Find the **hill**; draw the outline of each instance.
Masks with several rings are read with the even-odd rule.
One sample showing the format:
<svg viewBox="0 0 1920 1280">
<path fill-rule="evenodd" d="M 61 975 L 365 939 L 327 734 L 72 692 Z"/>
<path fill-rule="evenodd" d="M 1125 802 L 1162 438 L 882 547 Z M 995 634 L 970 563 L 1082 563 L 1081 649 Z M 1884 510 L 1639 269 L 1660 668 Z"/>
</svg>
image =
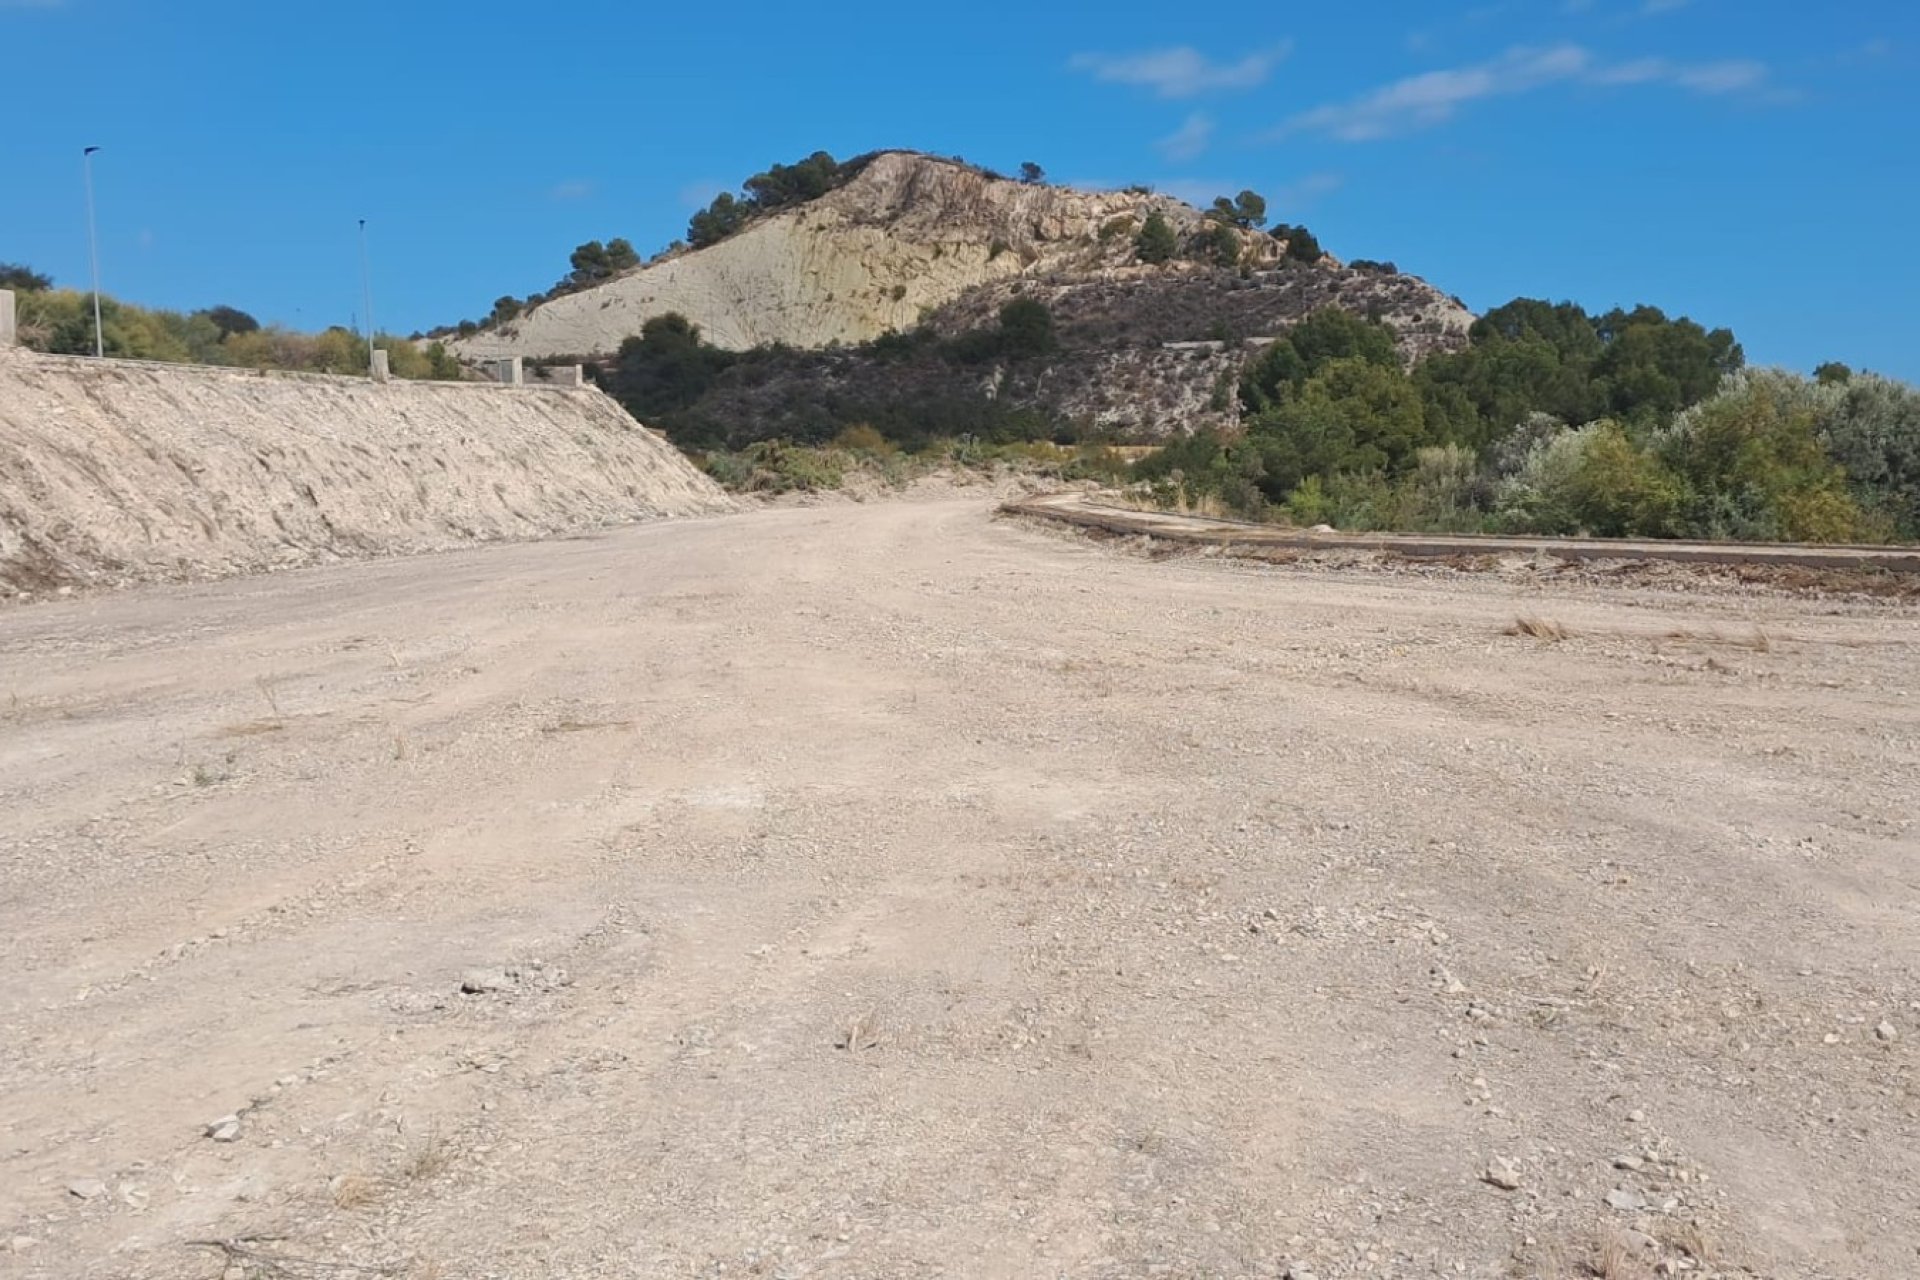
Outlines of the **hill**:
<svg viewBox="0 0 1920 1280">
<path fill-rule="evenodd" d="M 1122 300 L 1134 287 L 1182 277 L 1235 278 L 1192 258 L 1231 257 L 1233 268 L 1254 273 L 1260 287 L 1316 265 L 1288 260 L 1288 240 L 1248 227 L 1223 226 L 1178 200 L 1144 191 L 1096 192 L 1001 178 L 969 165 L 910 152 L 885 152 L 843 167 L 849 175 L 825 194 L 757 217 L 709 247 L 678 250 L 596 286 L 548 299 L 503 323 L 450 343 L 461 358 L 608 356 L 656 315 L 684 315 L 715 347 L 736 351 L 772 345 L 809 349 L 858 344 L 914 327 L 939 310 L 1008 291 L 1022 282 L 1045 282 L 1050 288 L 1103 285 L 1111 301 Z M 1419 310 L 1440 332 L 1463 335 L 1472 316 L 1443 295 L 1421 284 Z M 1142 262 L 1137 237 L 1155 213 L 1166 222 L 1181 255 L 1162 264 Z M 1163 334 L 1163 340 L 1206 339 L 1203 307 L 1194 309 L 1195 323 Z M 1230 253 L 1201 237 L 1226 237 Z M 1288 318 L 1279 313 L 1262 321 L 1270 327 Z"/>
</svg>

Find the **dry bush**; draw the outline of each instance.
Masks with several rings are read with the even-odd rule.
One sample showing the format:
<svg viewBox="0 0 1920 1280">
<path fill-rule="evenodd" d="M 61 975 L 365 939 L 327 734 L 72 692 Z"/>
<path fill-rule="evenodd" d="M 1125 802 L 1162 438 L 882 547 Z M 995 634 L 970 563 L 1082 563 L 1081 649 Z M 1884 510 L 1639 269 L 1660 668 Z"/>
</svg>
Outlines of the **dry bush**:
<svg viewBox="0 0 1920 1280">
<path fill-rule="evenodd" d="M 1655 1274 L 1651 1264 L 1619 1234 L 1609 1234 L 1600 1242 L 1591 1267 L 1599 1280 L 1653 1280 Z"/>
<path fill-rule="evenodd" d="M 330 1196 L 336 1208 L 346 1211 L 350 1211 L 366 1207 L 377 1199 L 382 1188 L 379 1179 L 361 1174 L 342 1174 L 332 1179 L 329 1185 Z"/>
<path fill-rule="evenodd" d="M 1570 639 L 1573 633 L 1561 623 L 1551 619 L 1521 616 L 1517 618 L 1502 633 L 1511 636 L 1525 636 L 1556 643 Z"/>
</svg>

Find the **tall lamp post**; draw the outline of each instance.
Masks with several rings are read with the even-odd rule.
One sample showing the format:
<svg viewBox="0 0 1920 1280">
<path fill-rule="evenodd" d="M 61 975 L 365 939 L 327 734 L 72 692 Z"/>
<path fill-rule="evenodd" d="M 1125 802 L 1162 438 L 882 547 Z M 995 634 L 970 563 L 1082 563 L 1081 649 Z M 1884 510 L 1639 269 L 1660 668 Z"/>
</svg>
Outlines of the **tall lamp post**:
<svg viewBox="0 0 1920 1280">
<path fill-rule="evenodd" d="M 89 243 L 92 278 L 92 304 L 96 343 L 96 358 L 104 358 L 104 339 L 101 318 L 99 266 L 95 225 L 93 184 L 91 174 L 91 156 L 102 148 L 98 146 L 86 146 L 83 151 L 83 163 L 85 174 Z"/>
<path fill-rule="evenodd" d="M 359 222 L 360 249 L 363 298 L 367 320 L 367 341 L 369 356 L 369 375 L 373 374 L 376 330 L 374 325 L 369 262 L 367 247 L 366 221 L 363 217 Z"/>
</svg>

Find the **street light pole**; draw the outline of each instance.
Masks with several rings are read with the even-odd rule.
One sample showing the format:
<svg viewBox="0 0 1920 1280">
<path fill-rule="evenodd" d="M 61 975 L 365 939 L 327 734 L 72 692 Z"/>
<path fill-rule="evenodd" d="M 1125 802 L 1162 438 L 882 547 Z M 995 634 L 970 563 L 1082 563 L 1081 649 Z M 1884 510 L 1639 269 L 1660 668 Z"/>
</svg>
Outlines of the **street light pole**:
<svg viewBox="0 0 1920 1280">
<path fill-rule="evenodd" d="M 366 221 L 363 217 L 359 222 L 361 269 L 363 289 L 363 298 L 367 320 L 367 341 L 369 356 L 369 375 L 373 374 L 376 329 L 374 325 L 366 228 Z"/>
<path fill-rule="evenodd" d="M 91 156 L 100 150 L 100 146 L 86 146 L 83 151 L 83 163 L 85 174 L 89 243 L 92 278 L 92 304 L 96 343 L 96 358 L 104 358 L 104 339 L 101 318 L 99 265 L 95 224 L 93 185 L 91 175 Z"/>
</svg>

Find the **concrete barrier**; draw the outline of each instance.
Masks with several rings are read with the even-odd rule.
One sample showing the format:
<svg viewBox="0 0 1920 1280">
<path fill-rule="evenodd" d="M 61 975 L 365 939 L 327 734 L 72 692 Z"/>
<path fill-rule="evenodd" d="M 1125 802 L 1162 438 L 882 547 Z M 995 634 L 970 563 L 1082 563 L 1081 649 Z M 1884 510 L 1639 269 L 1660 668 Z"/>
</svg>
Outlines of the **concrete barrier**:
<svg viewBox="0 0 1920 1280">
<path fill-rule="evenodd" d="M 11 347 L 17 344 L 17 328 L 14 292 L 10 290 L 0 290 L 0 347 Z"/>
<path fill-rule="evenodd" d="M 1281 526 L 1140 510 L 1101 503 L 1098 496 L 1078 492 L 1047 495 L 1006 503 L 1001 510 L 1119 536 L 1144 536 L 1175 544 L 1305 552 L 1348 551 L 1383 553 L 1416 559 L 1445 559 L 1486 555 L 1528 555 L 1571 561 L 1641 560 L 1718 565 L 1766 565 L 1799 568 L 1873 570 L 1920 574 L 1920 546 L 1779 544 L 1472 535 L 1317 532 Z"/>
</svg>

